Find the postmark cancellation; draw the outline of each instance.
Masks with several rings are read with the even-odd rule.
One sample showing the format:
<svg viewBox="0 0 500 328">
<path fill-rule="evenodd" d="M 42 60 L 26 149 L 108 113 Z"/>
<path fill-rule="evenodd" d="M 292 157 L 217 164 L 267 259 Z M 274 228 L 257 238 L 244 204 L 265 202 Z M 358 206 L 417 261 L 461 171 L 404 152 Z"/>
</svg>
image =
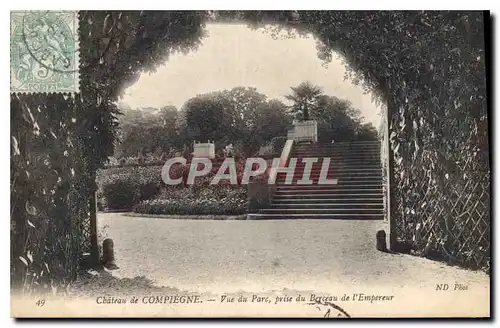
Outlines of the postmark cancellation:
<svg viewBox="0 0 500 328">
<path fill-rule="evenodd" d="M 79 92 L 79 70 L 78 11 L 11 11 L 10 48 L 11 52 L 10 61 L 10 93 L 66 93 Z"/>
</svg>

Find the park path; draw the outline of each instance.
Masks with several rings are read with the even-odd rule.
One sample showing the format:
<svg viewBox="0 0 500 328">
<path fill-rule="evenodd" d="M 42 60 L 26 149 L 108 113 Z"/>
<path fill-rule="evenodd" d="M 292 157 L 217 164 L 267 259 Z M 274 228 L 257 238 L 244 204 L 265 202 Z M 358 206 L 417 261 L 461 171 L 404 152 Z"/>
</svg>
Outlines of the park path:
<svg viewBox="0 0 500 328">
<path fill-rule="evenodd" d="M 217 292 L 222 290 L 226 292 L 278 290 L 288 289 L 310 290 L 312 285 L 317 290 L 327 291 L 341 286 L 391 288 L 412 286 L 426 290 L 435 290 L 436 283 L 463 284 L 489 297 L 489 278 L 485 273 L 461 269 L 414 256 L 379 252 L 374 248 L 375 231 L 384 225 L 382 221 L 326 220 L 184 220 L 133 217 L 120 213 L 100 213 L 98 217 L 98 224 L 115 243 L 116 260 L 120 269 L 112 273 L 118 277 L 129 277 L 144 276 L 154 281 L 157 285 L 174 287 L 188 291 Z"/>
</svg>

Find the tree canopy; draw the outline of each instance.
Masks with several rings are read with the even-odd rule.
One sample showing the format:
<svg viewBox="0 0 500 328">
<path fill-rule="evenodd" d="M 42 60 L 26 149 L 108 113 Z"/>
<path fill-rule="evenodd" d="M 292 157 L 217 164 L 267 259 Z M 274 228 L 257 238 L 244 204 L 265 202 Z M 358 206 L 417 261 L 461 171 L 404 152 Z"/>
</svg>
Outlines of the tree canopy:
<svg viewBox="0 0 500 328">
<path fill-rule="evenodd" d="M 173 106 L 160 108 L 122 109 L 123 114 L 120 118 L 119 141 L 116 146 L 115 157 L 130 156 L 134 157 L 140 153 L 169 153 L 171 148 L 181 150 L 191 145 L 193 141 L 202 142 L 212 141 L 216 143 L 217 148 L 230 144 L 234 145 L 247 156 L 253 155 L 256 151 L 276 137 L 286 137 L 288 131 L 292 126 L 292 121 L 296 116 L 292 106 L 288 108 L 281 100 L 269 99 L 252 87 L 236 87 L 231 89 L 202 94 L 187 100 L 179 111 Z M 377 132 L 371 123 L 363 124 L 360 111 L 354 108 L 349 101 L 323 94 L 320 87 L 311 84 L 303 83 L 316 92 L 312 96 L 308 93 L 309 117 L 319 122 L 319 142 L 363 140 L 377 140 Z"/>
<path fill-rule="evenodd" d="M 288 127 L 291 122 L 286 112 L 286 107 L 281 101 L 274 99 L 269 99 L 254 88 L 246 87 L 236 87 L 229 90 L 225 90 L 198 95 L 186 101 L 179 111 L 177 125 L 177 146 L 189 145 L 194 141 L 203 142 L 212 141 L 219 145 L 235 144 L 240 146 L 245 153 L 249 155 L 257 150 L 259 146 L 269 141 L 274 137 L 285 135 Z"/>
<path fill-rule="evenodd" d="M 136 156 L 141 152 L 145 153 L 156 152 L 163 152 L 179 146 L 180 142 L 178 127 L 178 110 L 173 106 L 166 106 L 159 109 L 151 108 L 143 108 L 134 110 L 130 109 L 122 109 L 122 114 L 119 118 L 120 129 L 119 130 L 114 155 L 116 157 L 125 157 Z"/>
</svg>

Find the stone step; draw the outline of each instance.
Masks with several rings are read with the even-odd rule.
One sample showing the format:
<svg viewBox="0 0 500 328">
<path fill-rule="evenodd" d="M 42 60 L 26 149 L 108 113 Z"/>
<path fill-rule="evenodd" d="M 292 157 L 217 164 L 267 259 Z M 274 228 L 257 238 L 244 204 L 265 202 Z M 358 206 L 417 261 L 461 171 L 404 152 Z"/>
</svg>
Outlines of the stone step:
<svg viewBox="0 0 500 328">
<path fill-rule="evenodd" d="M 347 193 L 349 194 L 362 193 L 364 188 L 367 191 L 364 193 L 371 193 L 378 189 L 382 193 L 382 185 L 367 185 L 363 186 L 355 185 L 346 185 L 342 186 L 328 185 L 277 185 L 276 188 L 275 194 L 279 194 L 283 192 L 294 192 L 298 194 L 315 193 L 336 193 L 340 194 Z"/>
<path fill-rule="evenodd" d="M 374 184 L 372 183 L 383 184 L 383 180 L 381 175 L 377 176 L 338 176 L 334 174 L 330 173 L 327 177 L 327 181 L 332 180 L 337 180 L 337 185 L 342 185 L 356 183 L 364 184 L 367 183 Z M 319 177 L 308 177 L 308 181 L 313 181 L 308 183 L 302 182 L 302 174 L 296 174 L 292 177 L 287 178 L 284 176 L 277 177 L 275 181 L 275 185 L 295 185 L 320 184 L 319 181 L 320 181 Z M 324 183 L 321 185 L 330 185 Z"/>
<path fill-rule="evenodd" d="M 339 174 L 335 172 L 328 172 L 327 176 L 328 180 L 334 178 L 340 180 L 350 180 L 354 181 L 363 180 L 368 180 L 372 181 L 374 180 L 378 180 L 382 181 L 383 176 L 380 174 L 353 175 L 345 175 Z M 293 176 L 293 181 L 297 181 L 303 179 L 303 173 L 295 173 Z M 281 181 L 279 182 L 285 181 L 287 175 L 281 174 L 276 177 L 276 181 Z M 319 174 L 311 174 L 308 178 L 314 181 L 318 180 L 320 176 Z"/>
<path fill-rule="evenodd" d="M 318 187 L 323 187 L 327 189 L 341 190 L 352 189 L 361 189 L 372 188 L 370 189 L 378 188 L 382 188 L 383 186 L 381 182 L 371 181 L 367 182 L 355 181 L 350 182 L 352 183 L 343 182 L 339 179 L 336 184 L 317 184 L 319 183 L 308 185 L 293 184 L 289 184 L 281 182 L 275 184 L 277 190 L 294 189 L 300 190 L 307 189 L 318 189 Z"/>
<path fill-rule="evenodd" d="M 330 159 L 329 164 L 342 162 L 343 163 L 354 163 L 373 162 L 377 163 L 382 162 L 379 156 L 360 157 L 338 156 L 334 157 L 327 154 L 321 155 L 312 154 L 303 156 L 305 155 L 296 156 L 292 154 L 290 155 L 290 159 L 295 159 L 296 165 L 305 165 L 305 161 L 302 159 L 311 158 L 317 158 L 316 162 L 312 163 L 313 166 L 322 166 L 326 159 Z M 292 163 L 288 159 L 287 163 Z"/>
<path fill-rule="evenodd" d="M 352 189 L 332 189 L 328 190 L 320 189 L 298 190 L 294 189 L 282 190 L 277 190 L 273 196 L 276 199 L 280 198 L 293 197 L 301 197 L 306 198 L 317 197 L 321 198 L 326 197 L 332 197 L 347 198 L 355 196 L 358 197 L 362 197 L 375 196 L 379 197 L 383 196 L 383 188 L 376 188 L 356 189 Z"/>
<path fill-rule="evenodd" d="M 358 214 L 376 214 L 383 215 L 383 209 L 363 208 L 301 208 L 269 208 L 258 211 L 259 213 L 266 214 L 270 213 L 293 214 L 345 214 L 349 213 Z"/>
<path fill-rule="evenodd" d="M 350 152 L 354 153 L 375 152 L 380 152 L 381 148 L 378 146 L 373 146 L 351 147 L 337 147 L 331 146 L 313 147 L 297 146 L 292 148 L 292 153 L 301 152 L 330 152 L 346 153 Z"/>
<path fill-rule="evenodd" d="M 279 197 L 277 198 L 273 196 L 271 202 L 273 204 L 292 204 L 296 203 L 309 204 L 353 204 L 358 203 L 383 204 L 383 195 L 381 194 L 374 195 L 372 194 L 350 195 L 352 196 L 338 197 L 341 195 L 335 195 L 323 196 L 322 197 L 320 193 L 319 196 L 315 195 L 308 195 L 312 197 L 302 197 L 302 195 L 297 197 Z"/>
<path fill-rule="evenodd" d="M 365 187 L 369 185 L 380 187 L 382 186 L 382 179 L 368 180 L 353 180 L 341 179 L 337 179 L 337 184 L 319 184 L 317 180 L 308 185 L 311 186 L 336 186 L 340 188 L 347 186 L 347 187 L 352 186 L 356 186 Z M 304 186 L 308 186 L 306 183 L 305 185 L 294 183 L 295 182 L 288 183 L 284 180 L 276 181 L 276 187 L 287 186 L 295 186 L 299 187 Z"/>
<path fill-rule="evenodd" d="M 365 177 L 378 177 L 382 179 L 383 175 L 381 170 L 365 171 L 359 171 L 359 174 L 351 174 L 354 173 L 358 173 L 358 171 L 352 170 L 350 171 L 333 169 L 329 169 L 322 173 L 321 170 L 308 171 L 302 170 L 293 170 L 288 174 L 285 172 L 278 172 L 275 179 L 281 179 L 291 175 L 295 178 L 296 177 L 301 177 L 306 173 L 308 173 L 310 178 L 316 179 L 320 177 L 324 173 L 329 179 L 330 177 L 341 178 L 342 177 L 347 179 L 351 178 L 356 179 L 361 179 Z"/>
<path fill-rule="evenodd" d="M 321 213 L 311 214 L 292 214 L 270 213 L 266 214 L 260 213 L 253 213 L 247 215 L 247 220 L 271 220 L 294 219 L 323 219 L 346 220 L 383 220 L 384 218 L 383 214 L 357 214 L 353 213 L 337 214 L 325 214 Z"/>
<path fill-rule="evenodd" d="M 317 202 L 326 202 L 330 203 L 335 202 L 349 203 L 364 202 L 372 203 L 383 202 L 383 194 L 350 194 L 346 195 L 316 194 L 309 194 L 307 195 L 294 195 L 290 196 L 282 195 L 276 196 L 275 194 L 272 198 L 271 203 L 280 204 L 300 203 Z"/>
<path fill-rule="evenodd" d="M 383 175 L 379 174 L 363 175 L 358 176 L 354 175 L 341 175 L 331 171 L 327 174 L 328 178 L 335 178 L 341 180 L 381 180 Z M 308 178 L 311 180 L 315 181 L 319 179 L 321 174 L 317 173 L 319 174 L 310 174 Z M 302 179 L 303 177 L 303 173 L 300 174 L 296 173 L 293 176 L 293 181 L 297 181 Z M 280 175 L 276 177 L 276 181 L 285 181 L 286 177 L 288 176 L 284 174 L 280 174 Z"/>
<path fill-rule="evenodd" d="M 314 151 L 302 151 L 298 152 L 294 151 L 290 153 L 290 157 L 300 158 L 309 157 L 317 157 L 321 159 L 325 157 L 337 159 L 342 158 L 381 158 L 380 152 L 360 153 L 346 152 L 342 152 L 320 151 L 322 152 Z"/>
<path fill-rule="evenodd" d="M 315 147 L 322 146 L 333 146 L 337 147 L 362 146 L 379 145 L 382 143 L 379 141 L 368 141 L 364 142 L 352 141 L 339 141 L 335 142 L 334 140 L 333 142 L 329 141 L 331 142 L 313 143 L 301 142 L 297 142 L 293 145 L 300 146 L 311 146 Z"/>
<path fill-rule="evenodd" d="M 382 167 L 371 166 L 371 168 L 366 168 L 358 169 L 355 167 L 344 166 L 342 167 L 333 167 L 331 165 L 327 168 L 329 172 L 345 173 L 349 174 L 354 173 L 364 174 L 362 173 L 377 174 L 382 174 Z M 317 174 L 321 174 L 322 168 L 320 167 L 314 167 L 307 170 L 309 172 Z M 295 167 L 292 172 L 305 172 L 305 167 Z M 284 168 L 282 171 L 278 171 L 277 174 L 283 175 L 287 173 Z"/>
<path fill-rule="evenodd" d="M 270 209 L 318 209 L 323 210 L 330 209 L 333 211 L 348 211 L 358 209 L 383 209 L 383 203 L 379 201 L 378 203 L 343 203 L 335 202 L 329 203 L 325 202 L 305 203 L 287 203 L 283 204 L 279 203 L 273 203 L 270 205 Z"/>
<path fill-rule="evenodd" d="M 364 153 L 365 152 L 378 152 L 382 149 L 378 146 L 374 146 L 352 147 L 345 147 L 323 146 L 296 146 L 291 149 L 291 153 L 298 152 L 312 152 L 316 151 L 339 152 L 350 152 L 348 151 Z"/>
<path fill-rule="evenodd" d="M 346 198 L 334 197 L 331 196 L 322 198 L 318 197 L 312 197 L 308 198 L 299 196 L 297 197 L 291 197 L 279 198 L 273 197 L 271 204 L 290 204 L 313 203 L 347 203 L 351 204 L 358 203 L 383 203 L 383 197 L 369 198 L 369 197 L 364 198 L 356 196 L 352 198 L 344 197 Z"/>
<path fill-rule="evenodd" d="M 330 143 L 323 143 L 307 144 L 295 143 L 293 146 L 294 149 L 297 148 L 313 149 L 318 148 L 353 148 L 380 147 L 382 143 L 374 143 L 356 144 L 352 144 Z"/>
<path fill-rule="evenodd" d="M 361 152 L 352 150 L 340 151 L 336 151 L 325 149 L 317 149 L 307 150 L 292 150 L 290 154 L 291 156 L 302 157 L 315 157 L 313 155 L 322 155 L 336 157 L 349 157 L 347 156 L 356 157 L 380 157 L 380 151 L 376 150 L 364 151 Z"/>
<path fill-rule="evenodd" d="M 329 166 L 367 166 L 371 165 L 376 166 L 380 166 L 381 162 L 377 157 L 376 159 L 330 159 Z M 296 159 L 295 164 L 295 168 L 304 168 L 307 164 L 300 159 Z M 320 168 L 324 165 L 321 157 L 318 162 L 307 165 L 313 168 Z M 290 167 L 292 162 L 288 161 L 286 167 Z"/>
<path fill-rule="evenodd" d="M 344 148 L 322 147 L 293 147 L 291 151 L 292 154 L 297 153 L 307 153 L 312 152 L 310 153 L 316 152 L 316 153 L 320 152 L 337 153 L 354 153 L 361 154 L 376 153 L 380 153 L 381 149 L 377 147 L 351 148 Z"/>
<path fill-rule="evenodd" d="M 367 184 L 376 184 L 379 188 L 384 185 L 383 180 L 381 176 L 363 180 L 359 179 L 347 179 L 351 177 L 341 177 L 332 175 L 328 175 L 328 180 L 338 179 L 336 186 L 342 186 L 350 185 L 357 182 L 363 181 L 362 185 Z M 275 181 L 275 186 L 285 186 L 296 185 L 300 186 L 309 184 L 299 183 L 302 179 L 302 175 L 294 176 L 290 183 L 284 178 L 278 177 Z M 313 181 L 308 185 L 319 185 L 328 186 L 331 184 L 319 184 L 319 178 L 309 178 Z M 362 178 L 361 176 L 356 178 Z"/>
<path fill-rule="evenodd" d="M 330 160 L 328 167 L 333 168 L 340 168 L 344 167 L 353 168 L 357 168 L 362 169 L 366 167 L 369 168 L 381 168 L 381 161 L 367 161 L 369 162 L 361 161 L 345 161 L 341 160 L 335 161 Z M 319 160 L 321 161 L 311 164 L 311 169 L 321 169 L 323 166 L 323 160 Z M 306 168 L 306 163 L 300 160 L 295 163 L 294 168 Z M 286 162 L 286 167 L 290 167 L 290 162 Z"/>
<path fill-rule="evenodd" d="M 308 158 L 318 158 L 317 162 L 311 163 L 306 163 L 306 161 L 303 161 L 303 158 L 294 158 L 293 156 L 289 158 L 294 160 L 294 166 L 301 168 L 307 166 L 313 168 L 321 168 L 323 165 L 336 166 L 380 166 L 382 162 L 379 158 L 361 159 L 351 159 L 345 158 L 333 159 L 327 160 L 328 156 L 322 157 L 318 157 L 312 156 Z M 293 163 L 290 159 L 286 163 L 287 168 L 293 164 Z M 271 167 L 271 165 L 268 166 Z"/>
<path fill-rule="evenodd" d="M 349 148 L 353 148 L 374 147 L 380 147 L 382 143 L 378 142 L 367 142 L 359 143 L 350 142 L 352 143 L 344 142 L 329 142 L 327 143 L 313 143 L 315 144 L 298 143 L 294 144 L 295 148 Z"/>
<path fill-rule="evenodd" d="M 366 188 L 368 185 L 376 187 L 382 187 L 382 183 L 381 179 L 377 180 L 365 181 L 361 184 L 356 181 L 337 180 L 337 184 L 327 184 L 321 183 L 317 180 L 312 180 L 312 183 L 304 184 L 299 184 L 296 180 L 290 182 L 282 180 L 280 181 L 276 181 L 275 184 L 276 188 L 279 189 L 283 187 L 295 187 L 309 186 L 314 187 L 333 186 L 337 186 L 337 189 L 348 189 L 349 187 L 353 188 L 358 185 L 361 188 Z"/>
<path fill-rule="evenodd" d="M 334 177 L 343 177 L 354 176 L 358 177 L 369 176 L 382 176 L 382 170 L 364 171 L 354 171 L 356 170 L 350 171 L 339 171 L 329 170 L 329 174 L 332 174 L 336 176 Z M 319 172 L 313 172 L 318 176 L 319 176 Z M 311 171 L 311 176 L 313 176 L 312 173 Z"/>
<path fill-rule="evenodd" d="M 373 166 L 375 165 L 369 166 L 338 166 L 330 164 L 329 168 L 328 166 L 328 171 L 343 172 L 365 172 L 369 171 L 376 172 L 382 172 L 382 170 L 381 166 Z M 304 172 L 305 168 L 306 167 L 295 167 L 293 171 L 297 173 L 302 172 Z M 321 167 L 317 168 L 312 167 L 310 171 L 312 173 L 318 173 L 318 175 L 321 171 Z M 286 174 L 285 172 L 281 171 L 282 172 L 277 172 L 277 174 Z"/>
<path fill-rule="evenodd" d="M 376 173 L 361 175 L 347 175 L 339 174 L 338 171 L 328 171 L 325 176 L 329 179 L 334 178 L 340 180 L 358 181 L 367 180 L 382 180 L 383 177 L 382 174 L 376 174 Z M 276 181 L 284 181 L 288 176 L 289 179 L 300 180 L 304 175 L 304 171 L 300 172 L 293 172 L 293 176 L 287 175 L 283 173 L 276 176 Z M 309 179 L 318 180 L 320 176 L 319 172 L 314 172 L 309 175 Z"/>
<path fill-rule="evenodd" d="M 335 159 L 344 158 L 381 158 L 380 152 L 361 153 L 347 152 L 342 152 L 320 151 L 302 151 L 298 152 L 294 151 L 290 153 L 290 157 L 300 158 L 309 157 L 315 157 L 322 158 L 326 157 Z"/>
</svg>

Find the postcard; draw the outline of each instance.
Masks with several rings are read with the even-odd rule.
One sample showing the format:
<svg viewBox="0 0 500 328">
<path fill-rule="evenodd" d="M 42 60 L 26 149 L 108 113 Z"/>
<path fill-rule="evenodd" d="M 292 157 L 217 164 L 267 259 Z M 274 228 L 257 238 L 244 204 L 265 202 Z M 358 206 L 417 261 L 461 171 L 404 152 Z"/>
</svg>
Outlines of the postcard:
<svg viewBox="0 0 500 328">
<path fill-rule="evenodd" d="M 17 318 L 298 318 L 490 318 L 491 209 L 488 72 L 491 62 L 490 19 L 488 11 L 56 11 L 26 10 L 10 12 L 10 183 L 11 316 Z"/>
</svg>

